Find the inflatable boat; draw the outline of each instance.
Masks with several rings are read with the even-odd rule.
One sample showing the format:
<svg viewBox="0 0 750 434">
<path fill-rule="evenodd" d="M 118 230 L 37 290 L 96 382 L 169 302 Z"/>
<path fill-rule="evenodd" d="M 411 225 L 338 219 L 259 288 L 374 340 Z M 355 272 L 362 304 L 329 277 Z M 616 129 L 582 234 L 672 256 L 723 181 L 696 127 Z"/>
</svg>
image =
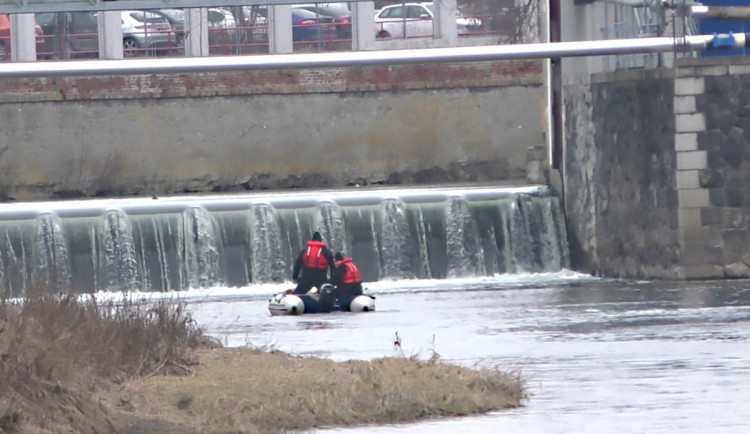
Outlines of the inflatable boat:
<svg viewBox="0 0 750 434">
<path fill-rule="evenodd" d="M 369 312 L 375 310 L 375 297 L 368 294 L 353 296 L 346 296 L 336 300 L 330 295 L 332 287 L 329 283 L 322 286 L 319 292 L 315 287 L 307 294 L 294 294 L 287 292 L 276 294 L 269 299 L 268 308 L 271 315 L 295 315 L 317 313 L 325 313 L 337 311 L 360 312 Z"/>
</svg>

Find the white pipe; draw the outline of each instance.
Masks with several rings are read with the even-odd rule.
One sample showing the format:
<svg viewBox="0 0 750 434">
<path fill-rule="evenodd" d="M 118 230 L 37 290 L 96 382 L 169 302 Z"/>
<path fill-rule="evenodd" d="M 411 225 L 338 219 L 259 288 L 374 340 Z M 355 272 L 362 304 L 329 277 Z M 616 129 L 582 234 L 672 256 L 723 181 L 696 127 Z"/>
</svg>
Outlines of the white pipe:
<svg viewBox="0 0 750 434">
<path fill-rule="evenodd" d="M 239 56 L 117 60 L 94 60 L 59 62 L 0 63 L 0 77 L 32 77 L 88 75 L 176 73 L 219 71 L 339 67 L 484 61 L 535 59 L 656 52 L 714 49 L 713 41 L 722 41 L 721 48 L 745 48 L 747 35 L 741 33 L 734 35 L 696 35 L 680 37 L 664 37 L 508 45 L 395 50 L 381 51 Z"/>
</svg>

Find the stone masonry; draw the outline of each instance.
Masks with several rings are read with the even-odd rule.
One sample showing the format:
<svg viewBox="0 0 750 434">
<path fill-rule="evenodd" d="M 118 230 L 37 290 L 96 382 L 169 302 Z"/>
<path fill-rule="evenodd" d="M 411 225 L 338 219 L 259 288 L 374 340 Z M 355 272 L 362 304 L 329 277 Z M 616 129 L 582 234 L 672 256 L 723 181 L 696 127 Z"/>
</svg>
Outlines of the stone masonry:
<svg viewBox="0 0 750 434">
<path fill-rule="evenodd" d="M 565 88 L 565 143 L 564 198 L 574 267 L 594 274 L 613 277 L 677 279 L 750 278 L 750 59 L 733 57 L 729 58 L 692 58 L 679 60 L 675 67 L 652 70 L 625 70 L 591 76 L 589 81 L 569 82 Z"/>
<path fill-rule="evenodd" d="M 675 114 L 676 122 L 675 147 L 677 154 L 677 179 L 680 202 L 679 214 L 682 270 L 684 278 L 750 278 L 750 237 L 748 233 L 750 221 L 750 111 L 750 62 L 744 58 L 713 59 L 691 59 L 680 64 L 675 81 Z"/>
</svg>

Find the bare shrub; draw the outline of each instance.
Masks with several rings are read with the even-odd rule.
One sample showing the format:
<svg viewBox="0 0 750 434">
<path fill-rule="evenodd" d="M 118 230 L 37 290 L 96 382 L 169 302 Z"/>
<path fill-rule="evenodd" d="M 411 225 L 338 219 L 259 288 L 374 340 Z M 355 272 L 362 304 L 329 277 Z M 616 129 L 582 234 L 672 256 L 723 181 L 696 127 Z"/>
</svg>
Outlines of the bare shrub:
<svg viewBox="0 0 750 434">
<path fill-rule="evenodd" d="M 205 340 L 202 329 L 196 327 L 191 317 L 186 314 L 182 303 L 169 300 L 148 304 L 132 302 L 98 304 L 94 297 L 83 303 L 73 295 L 56 296 L 44 291 L 32 291 L 36 293 L 19 302 L 0 300 L 0 405 L 0 426 L 5 431 L 12 431 L 23 419 L 38 420 L 50 419 L 50 414 L 40 413 L 55 407 L 69 420 L 88 426 L 91 416 L 101 412 L 96 403 L 87 401 L 87 393 L 105 384 L 107 379 L 118 383 L 129 378 L 159 373 L 186 373 L 194 362 L 190 352 Z"/>
</svg>

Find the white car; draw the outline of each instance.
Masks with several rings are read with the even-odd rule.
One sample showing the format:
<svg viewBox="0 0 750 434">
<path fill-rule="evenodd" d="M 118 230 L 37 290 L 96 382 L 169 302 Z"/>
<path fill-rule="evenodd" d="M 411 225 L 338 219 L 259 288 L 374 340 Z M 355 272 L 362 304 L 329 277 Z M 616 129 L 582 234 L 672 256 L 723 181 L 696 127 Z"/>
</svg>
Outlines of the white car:
<svg viewBox="0 0 750 434">
<path fill-rule="evenodd" d="M 139 54 L 139 50 L 148 49 L 147 53 L 156 48 L 165 48 L 176 44 L 176 40 L 172 35 L 172 29 L 170 24 L 166 17 L 150 11 L 121 11 L 122 22 L 123 44 L 126 56 L 131 56 Z"/>
<path fill-rule="evenodd" d="M 404 3 L 384 7 L 375 13 L 376 33 L 376 38 L 397 38 L 430 37 L 434 36 L 433 22 L 434 24 L 435 7 L 433 3 Z M 481 26 L 481 21 L 473 18 L 457 17 L 458 35 L 465 35 L 470 33 Z"/>
</svg>

